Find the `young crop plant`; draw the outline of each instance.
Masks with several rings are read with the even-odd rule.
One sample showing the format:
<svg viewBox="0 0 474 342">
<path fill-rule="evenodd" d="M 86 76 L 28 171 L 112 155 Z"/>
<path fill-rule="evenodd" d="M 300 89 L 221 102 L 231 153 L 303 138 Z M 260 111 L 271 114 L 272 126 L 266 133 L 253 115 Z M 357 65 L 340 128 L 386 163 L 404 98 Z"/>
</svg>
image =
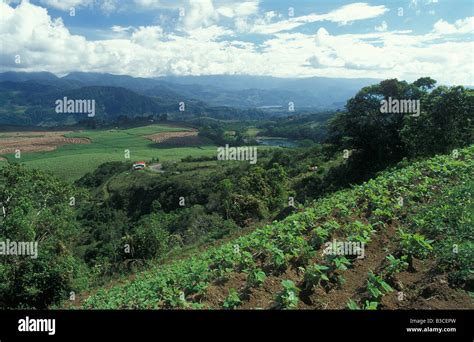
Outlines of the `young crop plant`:
<svg viewBox="0 0 474 342">
<path fill-rule="evenodd" d="M 278 309 L 296 309 L 299 301 L 298 295 L 300 291 L 296 286 L 293 281 L 289 280 L 283 280 L 281 284 L 283 287 L 283 291 L 277 295 L 276 301 Z"/>
<path fill-rule="evenodd" d="M 329 236 L 330 235 L 328 230 L 321 227 L 316 227 L 316 228 L 312 230 L 311 234 L 310 243 L 315 249 L 319 248 L 320 246 L 328 240 Z"/>
<path fill-rule="evenodd" d="M 187 308 L 189 304 L 186 300 L 186 298 L 184 292 L 179 290 L 176 288 L 170 288 L 168 287 L 163 289 L 162 296 L 162 305 L 167 308 Z"/>
<path fill-rule="evenodd" d="M 386 271 L 389 276 L 392 276 L 397 273 L 404 271 L 408 268 L 408 264 L 407 259 L 409 258 L 405 255 L 404 255 L 399 258 L 394 257 L 394 256 L 390 254 L 386 256 L 386 260 L 387 260 L 389 264 L 386 268 Z"/>
<path fill-rule="evenodd" d="M 257 287 L 261 286 L 264 282 L 266 278 L 266 275 L 264 271 L 259 268 L 256 268 L 251 270 L 248 274 L 247 281 L 247 285 L 250 287 Z"/>
<path fill-rule="evenodd" d="M 315 252 L 310 245 L 306 243 L 306 240 L 305 243 L 299 248 L 292 250 L 291 257 L 291 261 L 296 265 L 306 265 L 309 261 L 315 254 Z"/>
<path fill-rule="evenodd" d="M 329 279 L 326 273 L 329 269 L 329 267 L 323 265 L 313 264 L 307 267 L 304 272 L 304 286 L 305 290 L 310 290 L 315 286 L 319 286 L 321 283 L 321 281 L 326 281 L 328 283 Z"/>
<path fill-rule="evenodd" d="M 326 256 L 327 261 L 330 266 L 330 272 L 340 271 L 344 271 L 347 270 L 351 263 L 345 256 L 341 255 L 335 255 L 331 254 Z"/>
<path fill-rule="evenodd" d="M 239 270 L 252 269 L 255 267 L 255 262 L 251 253 L 247 251 L 242 251 L 240 254 L 240 258 L 238 268 Z"/>
<path fill-rule="evenodd" d="M 330 235 L 332 232 L 341 228 L 341 226 L 336 220 L 332 219 L 326 222 L 322 225 L 322 229 L 323 229 L 327 230 Z"/>
<path fill-rule="evenodd" d="M 351 310 L 377 310 L 378 304 L 378 302 L 374 301 L 370 301 L 366 300 L 364 304 L 361 306 L 358 305 L 354 300 L 350 299 L 349 299 L 347 303 L 347 308 Z"/>
<path fill-rule="evenodd" d="M 430 252 L 433 249 L 432 244 L 433 240 L 428 240 L 422 235 L 418 233 L 407 233 L 400 229 L 399 231 L 399 235 L 401 242 L 402 250 L 405 255 L 407 255 L 409 265 L 412 266 L 413 256 L 421 259 L 426 257 Z"/>
<path fill-rule="evenodd" d="M 376 221 L 389 222 L 394 218 L 393 212 L 389 209 L 384 209 L 378 208 L 374 210 L 373 215 L 373 216 Z"/>
<path fill-rule="evenodd" d="M 371 271 L 370 270 L 368 274 L 367 285 L 367 289 L 372 298 L 376 300 L 379 300 L 383 295 L 394 291 L 392 287 L 386 282 L 383 280 L 381 276 L 375 274 Z"/>
<path fill-rule="evenodd" d="M 359 221 L 354 221 L 347 229 L 349 234 L 349 241 L 353 241 L 360 242 L 365 244 L 371 241 L 371 236 L 375 231 L 373 228 L 371 224 L 365 224 Z"/>
<path fill-rule="evenodd" d="M 284 271 L 288 266 L 288 261 L 283 251 L 276 247 L 272 247 L 271 250 L 271 262 L 276 271 L 279 272 Z"/>
<path fill-rule="evenodd" d="M 228 295 L 224 302 L 223 303 L 223 308 L 228 309 L 234 309 L 241 305 L 243 303 L 242 302 L 238 293 L 234 288 L 230 288 L 228 291 Z"/>
<path fill-rule="evenodd" d="M 328 267 L 329 268 L 327 274 L 330 281 L 336 283 L 341 286 L 346 282 L 345 278 L 338 272 L 347 270 L 351 263 L 346 257 L 342 255 L 337 255 L 331 254 L 326 256 L 326 259 Z"/>
</svg>

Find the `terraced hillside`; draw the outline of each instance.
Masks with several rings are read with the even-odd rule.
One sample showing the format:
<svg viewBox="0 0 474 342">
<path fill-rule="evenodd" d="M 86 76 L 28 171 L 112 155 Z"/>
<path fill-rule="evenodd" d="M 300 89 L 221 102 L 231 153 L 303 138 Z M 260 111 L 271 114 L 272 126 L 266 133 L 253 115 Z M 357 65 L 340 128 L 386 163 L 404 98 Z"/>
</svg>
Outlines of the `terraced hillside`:
<svg viewBox="0 0 474 342">
<path fill-rule="evenodd" d="M 474 145 L 466 149 L 387 171 L 367 183 L 332 194 L 282 221 L 271 224 L 221 246 L 189 258 L 166 264 L 136 275 L 133 280 L 95 292 L 82 303 L 83 308 L 91 309 L 164 308 L 280 308 L 321 309 L 474 308 L 472 297 L 473 288 L 472 265 L 474 258 L 474 242 L 472 193 L 474 189 Z M 353 255 L 326 252 L 330 241 L 362 243 L 363 259 Z"/>
</svg>

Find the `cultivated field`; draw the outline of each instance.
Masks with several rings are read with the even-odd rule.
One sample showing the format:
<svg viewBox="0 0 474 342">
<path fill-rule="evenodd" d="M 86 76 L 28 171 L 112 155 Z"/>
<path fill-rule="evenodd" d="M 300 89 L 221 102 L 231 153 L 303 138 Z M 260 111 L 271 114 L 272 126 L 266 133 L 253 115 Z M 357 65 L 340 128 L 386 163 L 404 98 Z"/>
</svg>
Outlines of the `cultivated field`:
<svg viewBox="0 0 474 342">
<path fill-rule="evenodd" d="M 196 139 L 197 132 L 191 129 L 161 125 L 151 125 L 142 127 L 127 129 L 93 130 L 53 132 L 17 132 L 0 134 L 0 156 L 15 161 L 14 149 L 18 148 L 22 151 L 20 161 L 29 167 L 50 171 L 64 179 L 70 181 L 76 180 L 88 172 L 92 171 L 100 164 L 111 161 L 126 161 L 126 150 L 130 151 L 130 161 L 157 158 L 161 161 L 170 160 L 178 160 L 187 156 L 211 156 L 217 152 L 214 146 L 198 146 L 191 144 L 183 147 L 179 144 L 175 147 L 167 143 L 165 148 L 156 148 L 160 145 L 150 140 L 152 136 L 159 140 L 160 134 L 166 134 L 167 140 L 171 138 L 186 138 Z M 0 161 L 0 165 L 6 164 Z"/>
<path fill-rule="evenodd" d="M 170 132 L 162 132 L 146 136 L 150 140 L 158 144 L 158 147 L 167 146 L 201 146 L 203 143 L 202 139 L 198 135 L 198 131 L 193 129 L 188 131 Z"/>
<path fill-rule="evenodd" d="M 12 132 L 0 134 L 0 154 L 6 154 L 15 153 L 18 149 L 21 153 L 28 152 L 34 152 L 53 151 L 59 146 L 70 144 L 89 144 L 90 140 L 86 138 L 69 138 L 64 136 L 72 132 L 70 131 L 40 132 Z"/>
</svg>

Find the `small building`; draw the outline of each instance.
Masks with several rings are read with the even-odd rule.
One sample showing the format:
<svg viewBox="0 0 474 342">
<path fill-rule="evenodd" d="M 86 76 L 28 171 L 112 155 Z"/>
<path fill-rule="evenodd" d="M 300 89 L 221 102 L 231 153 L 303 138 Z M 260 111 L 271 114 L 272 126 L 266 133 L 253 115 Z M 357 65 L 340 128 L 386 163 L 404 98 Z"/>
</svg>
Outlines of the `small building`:
<svg viewBox="0 0 474 342">
<path fill-rule="evenodd" d="M 133 169 L 136 170 L 142 170 L 146 167 L 146 163 L 143 161 L 138 161 L 140 162 L 135 162 L 133 165 Z"/>
</svg>

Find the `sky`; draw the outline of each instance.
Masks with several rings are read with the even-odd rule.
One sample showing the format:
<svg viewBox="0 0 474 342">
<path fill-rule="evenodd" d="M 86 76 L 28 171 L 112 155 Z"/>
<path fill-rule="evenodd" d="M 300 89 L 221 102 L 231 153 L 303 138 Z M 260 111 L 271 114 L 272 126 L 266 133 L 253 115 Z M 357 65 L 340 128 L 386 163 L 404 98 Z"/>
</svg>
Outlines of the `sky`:
<svg viewBox="0 0 474 342">
<path fill-rule="evenodd" d="M 429 76 L 444 84 L 474 85 L 474 0 L 405 0 L 356 2 L 337 0 L 243 0 L 239 1 L 213 0 L 0 0 L 0 71 L 49 71 L 61 76 L 73 71 L 98 72 L 145 77 L 154 77 L 168 75 L 259 75 L 296 78 L 318 76 L 352 78 L 396 78 L 411 81 L 424 76 Z"/>
</svg>

